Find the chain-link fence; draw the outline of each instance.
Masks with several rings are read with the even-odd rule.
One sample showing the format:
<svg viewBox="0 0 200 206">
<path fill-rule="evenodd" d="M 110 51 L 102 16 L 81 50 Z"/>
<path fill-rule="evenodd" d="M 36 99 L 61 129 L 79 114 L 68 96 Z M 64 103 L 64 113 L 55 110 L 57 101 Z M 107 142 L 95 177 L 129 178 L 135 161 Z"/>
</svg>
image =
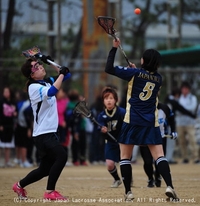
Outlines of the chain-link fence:
<svg viewBox="0 0 200 206">
<path fill-rule="evenodd" d="M 89 103 L 92 103 L 95 99 L 100 93 L 103 87 L 107 85 L 112 85 L 117 88 L 119 93 L 119 97 L 122 97 L 126 87 L 127 83 L 114 76 L 106 74 L 104 71 L 105 65 L 105 60 L 94 60 L 90 61 L 89 68 L 83 68 L 81 62 L 84 61 L 80 59 L 76 61 L 79 62 L 74 68 L 70 68 L 71 74 L 72 72 L 72 77 L 70 81 L 66 81 L 63 85 L 67 90 L 70 88 L 75 87 L 79 90 L 82 95 L 86 98 Z M 192 92 L 200 99 L 200 68 L 188 68 L 179 67 L 175 68 L 165 67 L 160 67 L 159 72 L 163 77 L 163 84 L 160 93 L 160 101 L 164 101 L 167 94 L 171 93 L 172 90 L 180 86 L 182 81 L 188 81 L 192 86 Z M 17 90 L 24 89 L 25 87 L 26 79 L 22 75 L 20 71 L 20 66 L 12 67 L 6 67 L 0 66 L 0 91 L 5 85 L 9 85 Z M 47 75 L 56 75 L 56 74 L 51 67 L 44 65 L 47 71 Z M 18 61 L 18 65 L 22 64 L 23 60 Z M 5 61 L 15 61 L 12 59 L 8 59 Z"/>
</svg>

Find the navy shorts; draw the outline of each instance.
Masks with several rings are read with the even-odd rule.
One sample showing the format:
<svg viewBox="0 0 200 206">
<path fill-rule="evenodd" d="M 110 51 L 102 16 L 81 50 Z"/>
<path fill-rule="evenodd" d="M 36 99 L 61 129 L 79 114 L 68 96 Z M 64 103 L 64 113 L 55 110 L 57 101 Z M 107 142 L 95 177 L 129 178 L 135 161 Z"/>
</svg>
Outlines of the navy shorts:
<svg viewBox="0 0 200 206">
<path fill-rule="evenodd" d="M 146 126 L 139 126 L 128 124 L 124 122 L 122 126 L 118 142 L 123 144 L 138 145 L 158 145 L 162 144 L 162 138 L 161 134 L 160 129 L 159 127 Z"/>
<path fill-rule="evenodd" d="M 117 163 L 118 163 L 120 159 L 120 151 L 119 144 L 117 143 L 108 141 L 105 145 L 105 159 L 108 159 L 113 161 Z"/>
</svg>

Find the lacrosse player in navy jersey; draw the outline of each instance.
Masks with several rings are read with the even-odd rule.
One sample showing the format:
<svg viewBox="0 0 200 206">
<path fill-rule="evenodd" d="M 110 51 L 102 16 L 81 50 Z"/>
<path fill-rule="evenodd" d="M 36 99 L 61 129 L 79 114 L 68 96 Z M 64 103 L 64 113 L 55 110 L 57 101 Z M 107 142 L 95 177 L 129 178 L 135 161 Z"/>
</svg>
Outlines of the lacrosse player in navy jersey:
<svg viewBox="0 0 200 206">
<path fill-rule="evenodd" d="M 120 159 L 120 150 L 119 145 L 118 143 L 113 141 L 106 133 L 107 132 L 111 133 L 114 137 L 118 140 L 119 133 L 122 125 L 125 114 L 125 109 L 117 106 L 118 98 L 117 92 L 113 88 L 109 87 L 106 87 L 102 92 L 102 98 L 105 109 L 98 115 L 98 122 L 102 125 L 101 130 L 101 132 L 105 134 L 106 141 L 105 148 L 105 156 L 107 168 L 108 172 L 111 174 L 114 179 L 113 184 L 110 186 L 113 188 L 117 188 L 122 182 L 118 174 L 117 169 L 115 162 L 118 163 Z"/>
<path fill-rule="evenodd" d="M 66 198 L 59 193 L 59 192 L 55 190 L 56 183 L 62 171 L 65 166 L 67 159 L 67 153 L 64 149 L 60 143 L 59 138 L 59 133 L 57 132 L 58 126 L 58 114 L 56 100 L 55 96 L 61 86 L 62 82 L 69 78 L 71 75 L 68 68 L 63 66 L 60 69 L 59 73 L 56 77 L 52 77 L 45 79 L 46 72 L 42 64 L 38 61 L 34 59 L 28 58 L 21 68 L 22 73 L 28 80 L 27 85 L 27 89 L 31 104 L 33 112 L 34 119 L 33 128 L 33 132 L 32 136 L 41 159 L 40 162 L 39 167 L 33 170 L 18 182 L 13 185 L 13 189 L 18 195 L 19 199 L 27 199 L 27 195 L 24 187 L 33 183 L 40 180 L 45 177 L 48 176 L 46 191 L 43 196 L 43 198 L 51 200 L 66 200 Z M 48 64 L 47 59 L 52 59 L 48 56 L 43 56 L 42 61 Z M 60 68 L 55 68 L 58 70 Z"/>
<path fill-rule="evenodd" d="M 174 200 L 178 199 L 173 186 L 168 162 L 164 155 L 162 143 L 162 138 L 158 122 L 158 112 L 157 108 L 158 100 L 158 94 L 162 84 L 162 76 L 157 71 L 158 68 L 161 62 L 161 56 L 159 52 L 153 49 L 147 49 L 143 54 L 141 61 L 141 67 L 139 70 L 134 64 L 130 63 L 131 68 L 120 66 L 114 66 L 115 55 L 120 44 L 120 40 L 118 38 L 113 40 L 113 46 L 109 53 L 105 69 L 105 72 L 118 77 L 128 82 L 126 113 L 119 137 L 120 149 L 120 168 L 125 190 L 125 201 L 132 201 L 134 198 L 130 184 L 132 176 L 132 172 L 130 159 L 134 145 L 148 145 L 152 155 L 158 167 L 159 172 L 163 178 L 167 186 L 165 194 L 170 198 Z"/>
</svg>

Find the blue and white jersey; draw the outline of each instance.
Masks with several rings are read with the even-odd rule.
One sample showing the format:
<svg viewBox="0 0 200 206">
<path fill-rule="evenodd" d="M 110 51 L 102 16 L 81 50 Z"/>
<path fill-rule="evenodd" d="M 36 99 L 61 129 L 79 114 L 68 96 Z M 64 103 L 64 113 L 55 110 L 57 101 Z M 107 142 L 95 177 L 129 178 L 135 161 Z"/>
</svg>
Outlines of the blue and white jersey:
<svg viewBox="0 0 200 206">
<path fill-rule="evenodd" d="M 159 109 L 158 112 L 158 121 L 161 133 L 161 136 L 164 137 L 166 132 L 165 133 L 165 129 L 167 125 L 166 119 L 166 115 L 162 109 Z"/>
<path fill-rule="evenodd" d="M 52 84 L 48 82 L 43 81 L 42 83 L 31 83 L 28 88 L 28 92 L 31 103 L 31 105 L 33 112 L 34 118 L 33 133 L 33 137 L 46 133 L 56 132 L 58 127 L 58 119 L 57 106 L 56 97 L 54 96 L 51 97 L 47 96 L 48 91 Z"/>
<path fill-rule="evenodd" d="M 159 126 L 158 121 L 158 109 L 157 111 L 158 100 L 157 95 L 161 87 L 162 83 L 162 79 L 161 75 L 156 72 L 152 74 L 147 71 L 143 69 L 131 68 L 116 66 L 115 68 L 114 75 L 124 80 L 128 81 L 127 99 L 126 106 L 126 114 L 123 122 L 129 123 L 133 125 L 148 126 L 155 126 L 155 127 Z"/>
<path fill-rule="evenodd" d="M 125 113 L 125 109 L 117 106 L 117 107 L 114 108 L 111 114 L 110 115 L 106 108 L 105 110 L 104 110 L 99 114 L 97 119 L 99 123 L 103 126 L 106 126 L 108 128 L 108 132 L 112 134 L 117 140 L 122 126 Z M 108 139 L 109 141 L 109 136 Z"/>
<path fill-rule="evenodd" d="M 161 133 L 161 136 L 164 137 L 165 137 L 165 135 L 169 134 L 176 131 L 175 120 L 174 114 L 167 104 L 165 104 L 159 103 L 158 106 L 158 121 Z M 171 132 L 169 132 L 169 130 L 170 128 Z"/>
<path fill-rule="evenodd" d="M 18 125 L 20 125 L 22 127 L 26 127 L 28 126 L 26 120 L 24 112 L 30 105 L 30 101 L 28 100 L 24 100 L 26 101 L 18 102 L 18 112 L 17 121 Z"/>
</svg>

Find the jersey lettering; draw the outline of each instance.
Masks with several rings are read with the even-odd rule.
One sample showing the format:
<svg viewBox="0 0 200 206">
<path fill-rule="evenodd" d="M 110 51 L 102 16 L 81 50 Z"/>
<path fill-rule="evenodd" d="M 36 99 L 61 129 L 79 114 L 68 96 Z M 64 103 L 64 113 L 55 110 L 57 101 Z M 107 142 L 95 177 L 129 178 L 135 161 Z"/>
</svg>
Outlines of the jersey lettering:
<svg viewBox="0 0 200 206">
<path fill-rule="evenodd" d="M 107 126 L 108 132 L 116 130 L 117 122 L 119 121 L 115 120 L 111 120 L 113 121 L 109 121 L 107 124 Z"/>
</svg>

